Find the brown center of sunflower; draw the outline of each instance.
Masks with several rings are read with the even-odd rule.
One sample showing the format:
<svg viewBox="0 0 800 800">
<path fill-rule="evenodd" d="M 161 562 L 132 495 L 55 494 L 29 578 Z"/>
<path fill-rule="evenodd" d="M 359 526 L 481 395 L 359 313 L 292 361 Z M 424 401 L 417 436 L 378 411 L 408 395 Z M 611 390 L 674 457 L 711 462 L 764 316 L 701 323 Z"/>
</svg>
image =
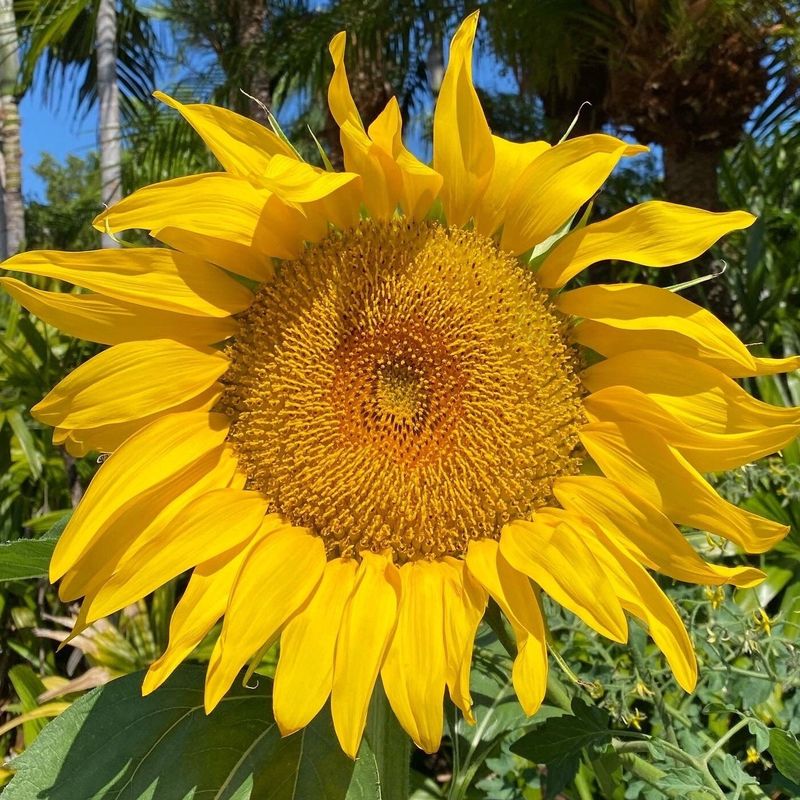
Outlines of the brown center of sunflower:
<svg viewBox="0 0 800 800">
<path fill-rule="evenodd" d="M 529 273 L 488 239 L 468 231 L 427 224 L 365 222 L 350 231 L 333 234 L 296 261 L 284 264 L 276 278 L 264 285 L 241 321 L 240 335 L 230 349 L 223 406 L 232 419 L 230 438 L 252 489 L 261 490 L 280 514 L 322 536 L 331 555 L 391 549 L 396 561 L 464 554 L 470 539 L 495 538 L 510 517 L 530 517 L 536 508 L 552 502 L 552 481 L 579 468 L 573 452 L 583 415 L 573 353 L 565 342 L 562 324 Z"/>
</svg>

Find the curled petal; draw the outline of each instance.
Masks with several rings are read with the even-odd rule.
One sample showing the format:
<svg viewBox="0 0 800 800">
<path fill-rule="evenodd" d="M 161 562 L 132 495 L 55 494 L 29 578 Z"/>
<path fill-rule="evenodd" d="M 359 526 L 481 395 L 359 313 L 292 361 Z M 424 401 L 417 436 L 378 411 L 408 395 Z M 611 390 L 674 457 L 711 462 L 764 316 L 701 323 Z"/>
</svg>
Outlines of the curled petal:
<svg viewBox="0 0 800 800">
<path fill-rule="evenodd" d="M 686 262 L 699 256 L 725 234 L 751 226 L 755 219 L 753 215 L 742 211 L 714 212 L 661 201 L 649 201 L 628 209 L 600 222 L 588 225 L 565 236 L 555 244 L 537 273 L 537 281 L 547 288 L 559 288 L 590 265 L 600 261 L 612 259 L 632 262 L 651 267 L 664 267 Z"/>
</svg>

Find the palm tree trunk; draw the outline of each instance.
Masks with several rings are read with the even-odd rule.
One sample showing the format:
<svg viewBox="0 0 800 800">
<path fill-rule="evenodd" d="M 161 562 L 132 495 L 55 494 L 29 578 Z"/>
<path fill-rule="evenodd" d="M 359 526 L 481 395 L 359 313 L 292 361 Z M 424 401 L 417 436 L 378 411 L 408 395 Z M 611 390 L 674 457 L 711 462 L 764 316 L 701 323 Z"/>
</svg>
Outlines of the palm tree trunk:
<svg viewBox="0 0 800 800">
<path fill-rule="evenodd" d="M 0 148 L 2 152 L 2 191 L 0 197 L 2 230 L 0 234 L 0 251 L 5 258 L 19 251 L 25 239 L 24 207 L 21 190 L 21 175 L 20 120 L 16 92 L 16 85 L 19 68 L 19 46 L 13 4 L 13 0 L 0 0 Z"/>
<path fill-rule="evenodd" d="M 115 0 L 100 0 L 96 20 L 97 72 L 97 90 L 99 101 L 99 139 L 101 186 L 101 199 L 104 206 L 109 206 L 121 199 L 121 160 L 119 94 L 116 65 L 117 49 L 117 21 Z M 107 248 L 120 246 L 110 235 L 102 234 L 102 247 Z"/>
<path fill-rule="evenodd" d="M 723 148 L 702 150 L 681 148 L 675 145 L 665 144 L 663 148 L 664 172 L 664 194 L 668 201 L 715 211 L 721 208 L 718 185 L 718 170 L 723 152 Z M 708 283 L 691 287 L 682 293 L 684 297 L 708 308 L 718 317 L 728 324 L 734 323 L 735 319 L 732 299 L 728 285 L 724 280 L 715 280 Z M 712 274 L 712 256 L 706 252 L 688 265 L 681 265 L 669 270 L 664 270 L 659 282 L 663 285 L 691 280 L 699 274 Z"/>
<path fill-rule="evenodd" d="M 723 150 L 710 150 L 682 149 L 664 142 L 663 151 L 665 187 L 665 196 L 669 201 L 716 211 L 720 208 L 717 171 L 721 160 Z"/>
<path fill-rule="evenodd" d="M 248 64 L 246 75 L 247 81 L 246 92 L 257 101 L 250 103 L 249 113 L 252 118 L 264 125 L 268 123 L 267 109 L 271 106 L 272 96 L 268 71 L 265 56 L 260 46 L 263 40 L 265 23 L 267 18 L 267 10 L 265 0 L 246 0 L 239 6 L 240 22 L 238 45 Z"/>
</svg>

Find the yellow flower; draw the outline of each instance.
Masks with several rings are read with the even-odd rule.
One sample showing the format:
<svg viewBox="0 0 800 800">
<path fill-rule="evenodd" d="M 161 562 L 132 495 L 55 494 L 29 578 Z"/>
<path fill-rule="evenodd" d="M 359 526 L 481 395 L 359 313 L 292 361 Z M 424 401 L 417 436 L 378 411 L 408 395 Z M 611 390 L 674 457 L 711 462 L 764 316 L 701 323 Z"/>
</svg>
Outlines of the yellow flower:
<svg viewBox="0 0 800 800">
<path fill-rule="evenodd" d="M 774 622 L 767 614 L 763 608 L 759 608 L 753 612 L 753 622 L 756 629 L 761 631 L 767 636 L 771 635 L 772 626 Z"/>
<path fill-rule="evenodd" d="M 273 711 L 283 734 L 306 726 L 330 697 L 334 726 L 345 752 L 356 754 L 378 675 L 399 721 L 422 749 L 435 752 L 442 736 L 444 691 L 471 721 L 469 677 L 473 637 L 491 596 L 513 627 L 519 648 L 511 677 L 525 712 L 537 711 L 546 689 L 547 652 L 539 589 L 615 642 L 627 640 L 626 612 L 643 620 L 686 691 L 697 682 L 693 646 L 674 608 L 647 570 L 700 584 L 752 586 L 764 577 L 758 569 L 706 564 L 674 526 L 678 523 L 707 530 L 750 552 L 762 552 L 786 535 L 786 527 L 737 508 L 718 497 L 700 473 L 735 467 L 785 446 L 800 431 L 800 409 L 774 408 L 751 398 L 733 379 L 794 369 L 800 361 L 756 358 L 711 314 L 671 291 L 637 283 L 561 289 L 598 260 L 620 259 L 660 268 L 695 258 L 724 234 L 752 224 L 746 212 L 717 213 L 652 201 L 557 237 L 621 161 L 644 150 L 608 135 L 581 136 L 556 145 L 511 143 L 491 134 L 471 80 L 474 14 L 457 31 L 435 112 L 432 168 L 420 162 L 402 144 L 400 114 L 394 101 L 365 129 L 348 89 L 342 33 L 330 44 L 335 66 L 328 102 L 340 129 L 347 173 L 325 172 L 304 162 L 277 136 L 248 119 L 210 105 L 185 105 L 159 94 L 197 130 L 225 171 L 180 178 L 141 189 L 98 216 L 100 230 L 144 229 L 169 249 L 129 249 L 84 253 L 31 252 L 11 259 L 7 268 L 71 282 L 89 293 L 48 293 L 7 277 L 2 283 L 27 308 L 68 333 L 112 346 L 70 374 L 33 410 L 70 453 L 110 452 L 57 545 L 50 572 L 64 600 L 84 599 L 76 630 L 125 606 L 189 569 L 192 576 L 172 618 L 168 648 L 147 673 L 143 691 L 154 691 L 220 619 L 225 619 L 207 671 L 206 709 L 214 709 L 244 666 L 280 636 Z M 586 367 L 585 349 L 604 358 Z"/>
<path fill-rule="evenodd" d="M 716 610 L 721 607 L 725 600 L 725 590 L 720 586 L 711 587 L 707 585 L 704 589 L 704 595 L 710 602 L 712 609 Z"/>
<path fill-rule="evenodd" d="M 647 720 L 647 716 L 638 709 L 634 708 L 630 714 L 626 719 L 626 724 L 630 727 L 638 731 L 642 730 L 641 723 Z"/>
<path fill-rule="evenodd" d="M 753 746 L 751 745 L 747 747 L 745 762 L 747 764 L 757 764 L 761 762 L 761 756 L 758 750 Z"/>
</svg>

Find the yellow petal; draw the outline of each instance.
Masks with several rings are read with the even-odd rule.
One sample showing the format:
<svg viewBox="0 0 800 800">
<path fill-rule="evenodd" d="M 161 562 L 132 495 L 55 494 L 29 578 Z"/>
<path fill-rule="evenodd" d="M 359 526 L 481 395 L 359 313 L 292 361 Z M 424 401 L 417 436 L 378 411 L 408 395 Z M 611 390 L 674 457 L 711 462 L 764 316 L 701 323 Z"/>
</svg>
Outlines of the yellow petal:
<svg viewBox="0 0 800 800">
<path fill-rule="evenodd" d="M 617 385 L 628 385 L 646 394 L 672 415 L 686 424 L 699 430 L 719 434 L 746 433 L 779 426 L 795 426 L 800 424 L 800 408 L 771 406 L 754 398 L 735 382 L 715 368 L 675 353 L 653 350 L 639 350 L 623 353 L 597 363 L 583 372 L 581 381 L 592 392 Z"/>
<path fill-rule="evenodd" d="M 800 432 L 800 424 L 781 426 L 735 434 L 716 434 L 692 427 L 671 414 L 642 392 L 627 386 L 613 386 L 598 391 L 585 398 L 584 405 L 589 421 L 627 422 L 638 422 L 659 433 L 667 443 L 677 449 L 695 469 L 701 472 L 711 472 L 733 469 L 779 450 L 793 442 Z"/>
<path fill-rule="evenodd" d="M 360 177 L 345 186 L 334 194 L 317 201 L 303 205 L 303 209 L 309 221 L 309 225 L 314 233 L 321 229 L 322 233 L 313 238 L 307 236 L 308 241 L 316 241 L 328 234 L 329 228 L 327 223 L 341 230 L 346 230 L 356 225 L 360 221 L 363 193 L 363 182 Z M 323 227 L 319 227 L 320 222 L 325 223 Z"/>
<path fill-rule="evenodd" d="M 77 294 L 41 291 L 13 278 L 0 278 L 0 284 L 24 307 L 41 319 L 71 336 L 105 344 L 115 344 L 135 340 L 168 338 L 189 344 L 210 344 L 223 341 L 237 333 L 238 323 L 231 317 L 215 317 L 195 316 L 138 305 L 94 294 Z"/>
<path fill-rule="evenodd" d="M 500 551 L 513 567 L 531 578 L 557 602 L 574 613 L 593 629 L 613 640 L 623 642 L 627 640 L 627 626 L 624 615 L 612 587 L 583 538 L 568 518 L 545 522 L 543 512 L 538 512 L 534 522 L 515 520 L 503 527 L 500 542 Z"/>
<path fill-rule="evenodd" d="M 301 212 L 288 206 L 266 188 L 257 187 L 251 182 L 222 173 L 210 173 L 174 179 L 141 188 L 100 214 L 93 223 L 98 230 L 112 232 L 140 228 L 156 233 L 165 228 L 173 228 L 216 241 L 253 249 L 263 255 L 290 259 L 299 255 L 309 225 Z M 223 266 L 237 273 L 236 263 L 226 262 Z M 263 277 L 268 277 L 269 271 L 266 267 Z"/>
<path fill-rule="evenodd" d="M 391 98 L 382 112 L 369 127 L 369 136 L 376 146 L 391 156 L 396 167 L 400 182 L 398 199 L 406 217 L 416 220 L 423 219 L 430 209 L 442 186 L 443 177 L 414 156 L 402 143 L 402 118 L 396 98 Z M 387 171 L 387 181 L 394 181 L 393 173 Z"/>
<path fill-rule="evenodd" d="M 439 749 L 443 728 L 443 706 L 446 675 L 443 602 L 444 564 L 420 560 L 400 566 L 401 593 L 396 626 L 381 672 L 382 683 L 391 706 L 401 725 L 423 751 L 433 753 Z"/>
<path fill-rule="evenodd" d="M 196 566 L 185 590 L 174 610 L 170 621 L 169 642 L 164 653 L 150 665 L 143 682 L 142 692 L 145 696 L 160 686 L 205 637 L 224 613 L 234 580 L 240 568 L 248 548 L 244 546 L 236 550 L 228 551 Z"/>
<path fill-rule="evenodd" d="M 270 161 L 265 174 L 260 178 L 259 183 L 265 186 L 285 203 L 310 204 L 336 194 L 358 178 L 356 174 L 349 172 L 328 172 L 298 160 L 281 155 L 275 155 Z"/>
<path fill-rule="evenodd" d="M 155 421 L 126 442 L 105 461 L 95 476 L 57 543 L 50 565 L 50 580 L 55 582 L 71 567 L 101 533 L 114 523 L 130 503 L 150 492 L 156 492 L 165 481 L 186 469 L 205 455 L 221 446 L 227 434 L 229 422 L 225 415 L 200 412 L 171 415 Z"/>
<path fill-rule="evenodd" d="M 452 702 L 460 709 L 469 723 L 474 725 L 475 719 L 471 709 L 470 676 L 474 639 L 486 606 L 488 595 L 484 587 L 473 578 L 462 559 L 447 557 L 443 564 L 443 593 L 444 635 L 446 659 L 446 682 Z"/>
<path fill-rule="evenodd" d="M 495 233 L 503 223 L 508 200 L 512 188 L 532 162 L 551 147 L 547 142 L 537 141 L 526 143 L 511 142 L 493 135 L 492 140 L 494 147 L 494 166 L 491 179 L 475 216 L 477 232 L 489 236 Z"/>
<path fill-rule="evenodd" d="M 763 580 L 765 574 L 751 566 L 728 567 L 705 562 L 663 513 L 642 497 L 620 485 L 599 476 L 577 476 L 558 479 L 555 483 L 554 493 L 561 505 L 569 511 L 590 519 L 618 544 L 628 551 L 642 564 L 675 579 L 695 583 L 715 585 L 727 583 L 742 587 L 752 587 Z"/>
<path fill-rule="evenodd" d="M 76 457 L 82 457 L 91 452 L 108 453 L 114 452 L 130 437 L 156 420 L 168 414 L 202 411 L 208 411 L 215 406 L 222 394 L 222 384 L 214 383 L 206 390 L 177 405 L 153 413 L 112 424 L 88 424 L 84 427 L 67 429 L 56 427 L 54 431 L 54 444 L 57 438 L 62 440 L 67 452 Z"/>
<path fill-rule="evenodd" d="M 399 169 L 390 155 L 372 143 L 367 135 L 347 120 L 341 129 L 341 140 L 346 168 L 362 176 L 363 184 L 364 204 L 373 218 L 387 220 L 394 216 L 402 191 L 402 180 Z"/>
<path fill-rule="evenodd" d="M 344 610 L 353 588 L 357 564 L 356 560 L 338 558 L 328 561 L 321 581 L 310 601 L 286 626 L 281 636 L 279 661 L 276 669 L 273 693 L 273 706 L 275 719 L 284 737 L 306 726 L 321 709 L 331 692 L 335 648 Z"/>
<path fill-rule="evenodd" d="M 400 591 L 400 577 L 389 557 L 362 551 L 360 565 L 356 575 L 354 589 L 344 613 L 335 652 L 331 705 L 334 728 L 344 752 L 352 758 L 356 756 L 364 730 L 370 698 L 396 623 Z"/>
<path fill-rule="evenodd" d="M 541 704 L 546 690 L 548 666 L 544 624 L 538 602 L 529 580 L 509 563 L 494 540 L 471 540 L 467 551 L 466 564 L 469 571 L 486 589 L 497 603 L 509 621 L 515 634 L 518 650 L 512 671 L 512 681 L 518 698 L 526 714 L 533 715 Z"/>
<path fill-rule="evenodd" d="M 201 394 L 211 386 L 227 370 L 228 360 L 220 351 L 199 350 L 168 339 L 160 340 L 125 342 L 103 351 L 78 367 L 65 378 L 41 401 L 31 410 L 35 418 L 47 424 L 64 428 L 77 428 L 125 422 L 172 408 Z"/>
<path fill-rule="evenodd" d="M 205 690 L 205 705 L 207 713 L 213 710 L 228 690 L 240 669 L 287 621 L 305 602 L 314 591 L 322 576 L 325 565 L 325 553 L 322 539 L 309 533 L 305 529 L 288 526 L 274 528 L 273 520 L 267 517 L 256 542 L 245 558 L 234 584 L 226 610 L 222 631 L 208 668 Z"/>
<path fill-rule="evenodd" d="M 386 220 L 393 216 L 398 204 L 402 190 L 402 177 L 392 155 L 393 141 L 389 149 L 383 148 L 373 142 L 365 130 L 350 91 L 344 60 L 346 33 L 340 32 L 331 42 L 329 48 L 334 64 L 334 72 L 328 90 L 328 100 L 332 115 L 340 128 L 340 138 L 346 168 L 362 176 L 363 184 L 364 204 L 374 218 Z M 381 130 L 382 122 L 377 123 L 376 131 Z"/>
<path fill-rule="evenodd" d="M 113 576 L 108 580 L 90 604 L 87 621 L 91 622 L 114 612 L 142 598 L 183 572 L 236 547 L 247 540 L 260 525 L 267 509 L 267 500 L 257 492 L 220 488 L 207 493 L 193 500 L 171 520 L 167 539 L 159 529 L 148 536 L 140 536 L 121 561 Z"/>
<path fill-rule="evenodd" d="M 265 281 L 271 279 L 274 274 L 273 259 L 267 253 L 278 249 L 278 245 L 264 248 L 266 252 L 261 252 L 250 246 L 227 240 L 218 236 L 209 236 L 199 231 L 191 231 L 169 226 L 151 229 L 150 233 L 153 238 L 174 249 L 193 256 L 204 259 L 229 271 L 255 281 Z"/>
<path fill-rule="evenodd" d="M 33 251 L 19 254 L 4 262 L 4 269 L 62 280 L 125 302 L 196 316 L 225 317 L 246 309 L 253 300 L 252 292 L 204 260 L 162 249 L 138 248 L 134 249 L 112 249 L 83 252 Z"/>
<path fill-rule="evenodd" d="M 403 189 L 401 204 L 405 216 L 416 221 L 423 219 L 429 212 L 443 185 L 443 177 L 418 159 L 402 145 L 396 156 L 396 161 L 401 173 Z"/>
<path fill-rule="evenodd" d="M 576 326 L 573 333 L 575 340 L 606 356 L 643 349 L 668 351 L 704 362 L 732 377 L 747 377 L 793 368 L 791 359 L 776 365 L 777 360 L 756 358 L 724 324 L 708 311 L 673 292 L 654 286 L 635 284 L 585 286 L 560 295 L 555 302 L 563 313 L 588 320 Z"/>
<path fill-rule="evenodd" d="M 697 681 L 697 663 L 692 643 L 674 606 L 652 578 L 623 550 L 618 547 L 595 526 L 585 526 L 587 538 L 591 537 L 590 529 L 594 532 L 596 538 L 592 545 L 599 561 L 613 578 L 621 601 L 626 610 L 645 622 L 654 641 L 666 657 L 678 683 L 687 692 L 693 692 Z"/>
<path fill-rule="evenodd" d="M 692 466 L 660 436 L 645 426 L 632 423 L 603 423 L 586 425 L 579 435 L 589 454 L 607 477 L 637 493 L 663 511 L 672 521 L 715 533 L 730 539 L 749 552 L 764 552 L 787 535 L 788 527 L 755 515 L 723 500 Z"/>
<path fill-rule="evenodd" d="M 630 208 L 607 219 L 571 232 L 556 243 L 537 273 L 537 281 L 546 288 L 559 288 L 590 265 L 600 261 L 612 259 L 632 262 L 651 267 L 665 267 L 690 261 L 704 252 L 726 233 L 749 227 L 756 217 L 744 211 L 716 212 L 660 201 L 649 201 Z"/>
<path fill-rule="evenodd" d="M 328 100 L 332 115 L 340 128 L 340 136 L 346 168 L 362 176 L 364 203 L 372 216 L 379 219 L 390 219 L 401 202 L 407 218 L 422 219 L 430 208 L 441 185 L 441 176 L 421 162 L 403 146 L 401 134 L 402 120 L 396 99 L 392 98 L 366 131 L 351 94 L 344 64 L 346 33 L 340 32 L 331 42 L 329 48 L 334 64 L 334 73 L 328 88 Z"/>
<path fill-rule="evenodd" d="M 223 108 L 207 104 L 183 104 L 158 90 L 152 96 L 178 111 L 197 132 L 228 173 L 244 177 L 261 177 L 266 170 L 271 157 L 278 154 L 293 159 L 297 158 L 293 150 L 274 133 L 253 120 Z"/>
<path fill-rule="evenodd" d="M 82 616 L 87 617 L 93 599 L 140 541 L 158 538 L 164 541 L 168 536 L 173 520 L 197 498 L 211 491 L 232 485 L 238 463 L 231 447 L 225 446 L 214 450 L 175 474 L 168 476 L 156 487 L 131 500 L 114 519 L 113 524 L 105 527 L 93 540 L 91 544 L 65 574 L 59 588 L 59 595 L 63 601 L 71 601 L 85 594 L 87 600 L 82 608 Z"/>
<path fill-rule="evenodd" d="M 441 198 L 448 225 L 463 226 L 476 211 L 481 198 L 490 182 L 494 161 L 494 149 L 489 128 L 472 81 L 472 50 L 478 19 L 478 12 L 474 12 L 462 22 L 451 42 L 449 60 L 436 104 L 433 126 L 433 169 L 443 177 Z"/>
<path fill-rule="evenodd" d="M 363 124 L 350 90 L 344 62 L 344 57 L 346 45 L 346 32 L 342 31 L 335 35 L 329 45 L 329 51 L 334 63 L 334 72 L 328 88 L 328 102 L 332 117 L 341 128 L 347 121 L 363 131 Z"/>
<path fill-rule="evenodd" d="M 598 191 L 622 157 L 644 152 L 647 148 L 628 144 L 614 137 L 603 134 L 593 134 L 568 140 L 551 148 L 535 159 L 519 178 L 509 195 L 500 246 L 517 254 L 523 253 L 555 233 Z"/>
</svg>

